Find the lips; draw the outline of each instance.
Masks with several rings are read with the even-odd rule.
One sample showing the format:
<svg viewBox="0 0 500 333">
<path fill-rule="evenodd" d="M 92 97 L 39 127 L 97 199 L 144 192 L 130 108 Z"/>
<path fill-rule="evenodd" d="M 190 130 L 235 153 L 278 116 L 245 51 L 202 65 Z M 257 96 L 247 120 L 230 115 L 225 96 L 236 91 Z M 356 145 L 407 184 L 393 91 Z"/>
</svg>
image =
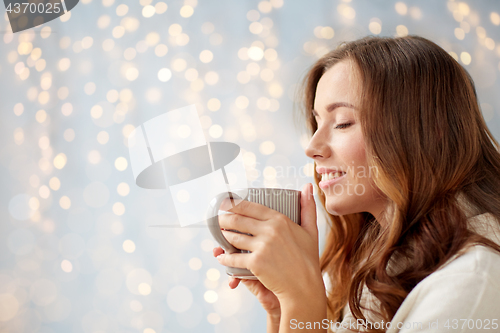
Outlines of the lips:
<svg viewBox="0 0 500 333">
<path fill-rule="evenodd" d="M 322 174 L 322 180 L 329 180 L 338 178 L 344 175 L 346 173 L 342 172 L 341 172 L 337 171 L 339 172 L 327 173 Z"/>
<path fill-rule="evenodd" d="M 346 174 L 347 173 L 343 173 L 341 176 L 334 178 L 330 179 L 326 179 L 319 182 L 319 187 L 323 189 L 329 187 L 345 178 Z"/>
<path fill-rule="evenodd" d="M 317 173 L 322 174 L 328 174 L 338 172 L 346 173 L 342 171 L 342 169 L 335 168 L 317 167 L 316 169 Z"/>
<path fill-rule="evenodd" d="M 338 169 L 322 167 L 319 167 L 315 170 L 320 174 L 321 174 L 322 179 L 319 183 L 320 188 L 325 188 L 332 185 L 336 183 L 345 177 L 346 173 L 346 172 L 343 171 Z"/>
</svg>

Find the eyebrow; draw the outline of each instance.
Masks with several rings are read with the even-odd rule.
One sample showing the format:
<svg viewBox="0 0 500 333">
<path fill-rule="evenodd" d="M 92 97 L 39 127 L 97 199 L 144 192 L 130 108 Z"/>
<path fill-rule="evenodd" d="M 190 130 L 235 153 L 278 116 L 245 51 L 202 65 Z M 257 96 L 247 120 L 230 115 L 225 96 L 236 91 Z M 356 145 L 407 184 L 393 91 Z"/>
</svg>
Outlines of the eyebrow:
<svg viewBox="0 0 500 333">
<path fill-rule="evenodd" d="M 352 104 L 345 102 L 335 102 L 326 106 L 326 111 L 329 112 L 330 112 L 340 107 L 345 107 L 350 108 L 355 110 L 356 108 Z M 317 111 L 313 109 L 312 112 L 313 115 L 318 115 Z"/>
</svg>

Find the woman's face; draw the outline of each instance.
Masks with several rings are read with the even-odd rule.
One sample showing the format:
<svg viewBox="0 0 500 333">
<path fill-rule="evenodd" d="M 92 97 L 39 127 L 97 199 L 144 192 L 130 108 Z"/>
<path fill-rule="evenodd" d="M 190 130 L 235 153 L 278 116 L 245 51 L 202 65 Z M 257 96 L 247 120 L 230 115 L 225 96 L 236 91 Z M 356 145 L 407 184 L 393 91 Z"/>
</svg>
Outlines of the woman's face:
<svg viewBox="0 0 500 333">
<path fill-rule="evenodd" d="M 343 215 L 360 212 L 369 212 L 377 218 L 384 208 L 386 201 L 384 197 L 371 180 L 376 174 L 376 169 L 368 167 L 365 151 L 365 145 L 360 122 L 358 122 L 360 87 L 352 73 L 351 62 L 343 61 L 336 64 L 326 71 L 318 82 L 315 96 L 313 113 L 318 125 L 318 130 L 314 133 L 305 154 L 316 161 L 316 170 L 322 177 L 319 185 L 326 197 L 326 210 L 333 215 Z"/>
</svg>

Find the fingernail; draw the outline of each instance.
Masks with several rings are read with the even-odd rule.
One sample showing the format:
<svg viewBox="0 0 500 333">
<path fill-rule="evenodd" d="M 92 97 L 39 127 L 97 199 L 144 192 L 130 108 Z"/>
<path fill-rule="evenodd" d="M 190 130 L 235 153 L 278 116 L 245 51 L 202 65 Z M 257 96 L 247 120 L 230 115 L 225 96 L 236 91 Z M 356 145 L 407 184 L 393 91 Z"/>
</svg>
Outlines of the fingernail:
<svg viewBox="0 0 500 333">
<path fill-rule="evenodd" d="M 224 255 L 225 254 L 221 254 L 217 256 L 217 260 L 220 261 L 223 259 Z"/>
<path fill-rule="evenodd" d="M 233 207 L 229 198 L 225 198 L 227 199 L 224 199 L 220 206 L 220 210 L 227 211 Z"/>
</svg>

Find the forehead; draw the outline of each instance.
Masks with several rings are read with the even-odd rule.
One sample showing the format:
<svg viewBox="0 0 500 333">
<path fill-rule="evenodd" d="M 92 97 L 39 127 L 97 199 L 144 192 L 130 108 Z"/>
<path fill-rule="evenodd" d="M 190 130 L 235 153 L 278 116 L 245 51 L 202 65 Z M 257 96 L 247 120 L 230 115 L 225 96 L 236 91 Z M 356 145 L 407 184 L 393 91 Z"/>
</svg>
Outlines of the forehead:
<svg viewBox="0 0 500 333">
<path fill-rule="evenodd" d="M 353 104 L 355 104 L 358 94 L 358 87 L 356 78 L 354 74 L 354 65 L 349 61 L 341 61 L 330 68 L 322 75 L 317 85 L 314 104 L 314 108 L 317 110 L 333 102 L 347 102 Z"/>
</svg>

